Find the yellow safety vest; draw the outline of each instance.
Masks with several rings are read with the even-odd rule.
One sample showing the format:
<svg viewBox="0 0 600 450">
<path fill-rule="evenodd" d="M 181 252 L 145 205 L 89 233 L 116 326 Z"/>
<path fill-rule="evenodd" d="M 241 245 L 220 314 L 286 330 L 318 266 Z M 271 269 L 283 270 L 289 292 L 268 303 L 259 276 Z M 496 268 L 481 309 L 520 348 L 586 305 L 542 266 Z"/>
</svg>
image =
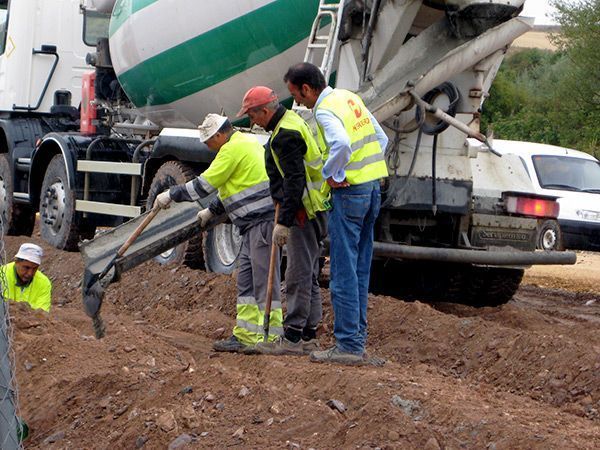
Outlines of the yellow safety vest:
<svg viewBox="0 0 600 450">
<path fill-rule="evenodd" d="M 270 142 L 272 142 L 281 128 L 292 130 L 299 132 L 306 144 L 307 149 L 304 158 L 304 162 L 306 182 L 306 188 L 303 194 L 302 201 L 309 219 L 315 218 L 317 212 L 328 210 L 327 196 L 321 192 L 324 182 L 322 174 L 323 156 L 315 140 L 309 127 L 303 119 L 296 113 L 288 109 L 273 131 Z M 278 157 L 272 149 L 270 148 L 275 163 L 282 177 L 285 175 L 281 168 Z"/>
<path fill-rule="evenodd" d="M 227 143 L 222 146 L 217 155 L 207 170 L 200 175 L 200 183 L 207 192 L 211 192 L 216 189 L 226 211 L 233 223 L 237 224 L 258 211 L 272 206 L 269 188 L 269 179 L 265 169 L 264 156 L 264 148 L 254 136 L 238 132 L 234 132 Z"/>
<path fill-rule="evenodd" d="M 51 291 L 52 285 L 48 277 L 38 270 L 29 284 L 25 286 L 18 286 L 15 262 L 0 266 L 0 271 L 3 275 L 2 280 L 6 280 L 6 285 L 2 286 L 3 296 L 5 300 L 9 299 L 18 302 L 28 302 L 32 309 L 41 309 L 49 313 L 51 305 Z"/>
<path fill-rule="evenodd" d="M 389 175 L 383 152 L 377 139 L 375 128 L 369 117 L 368 110 L 359 96 L 349 91 L 341 89 L 335 89 L 326 96 L 316 108 L 315 113 L 319 110 L 327 110 L 334 114 L 343 124 L 350 139 L 352 152 L 350 159 L 345 168 L 346 181 L 352 185 L 360 184 L 383 178 Z M 330 150 L 325 139 L 323 130 L 319 124 L 318 129 L 318 142 L 323 151 L 324 158 L 326 161 Z"/>
<path fill-rule="evenodd" d="M 269 188 L 269 179 L 265 169 L 264 155 L 265 149 L 254 136 L 238 132 L 234 132 L 227 143 L 223 145 L 207 170 L 199 177 L 201 185 L 209 192 L 216 188 L 227 213 L 234 224 L 241 224 L 249 219 L 259 211 L 274 207 Z M 238 297 L 236 308 L 236 324 L 232 333 L 245 345 L 252 345 L 263 341 L 264 310 L 253 296 L 248 297 Z M 273 341 L 283 333 L 283 314 L 281 302 L 274 302 L 271 311 L 269 340 Z M 266 299 L 259 299 L 263 306 Z"/>
</svg>

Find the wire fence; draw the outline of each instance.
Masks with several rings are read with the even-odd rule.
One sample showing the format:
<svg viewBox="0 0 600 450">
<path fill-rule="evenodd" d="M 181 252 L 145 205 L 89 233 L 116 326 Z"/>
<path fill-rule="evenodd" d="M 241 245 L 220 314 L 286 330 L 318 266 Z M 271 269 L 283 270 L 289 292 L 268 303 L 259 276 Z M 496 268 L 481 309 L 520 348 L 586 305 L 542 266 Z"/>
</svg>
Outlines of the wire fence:
<svg viewBox="0 0 600 450">
<path fill-rule="evenodd" d="M 6 284 L 5 272 L 0 270 L 0 449 L 7 450 L 22 449 L 21 441 L 27 433 L 25 424 L 18 417 L 18 394 L 15 365 L 15 357 L 12 346 L 13 339 L 9 308 L 9 302 L 4 301 L 4 288 Z M 7 262 L 2 219 L 0 217 L 0 266 L 4 266 Z"/>
</svg>

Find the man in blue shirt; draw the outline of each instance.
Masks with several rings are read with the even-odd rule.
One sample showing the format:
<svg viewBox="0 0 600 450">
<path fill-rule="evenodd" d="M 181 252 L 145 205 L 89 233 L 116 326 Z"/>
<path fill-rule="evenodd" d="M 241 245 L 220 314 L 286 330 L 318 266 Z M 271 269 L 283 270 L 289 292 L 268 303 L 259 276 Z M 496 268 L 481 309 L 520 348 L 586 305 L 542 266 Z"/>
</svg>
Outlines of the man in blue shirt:
<svg viewBox="0 0 600 450">
<path fill-rule="evenodd" d="M 319 68 L 309 63 L 300 63 L 290 68 L 284 77 L 290 92 L 296 102 L 314 110 L 318 128 L 318 141 L 324 153 L 323 177 L 331 191 L 332 209 L 329 216 L 331 271 L 330 287 L 334 314 L 334 334 L 336 338 L 336 345 L 328 350 L 311 352 L 311 360 L 317 362 L 335 362 L 345 364 L 364 364 L 367 360 L 366 356 L 368 288 L 374 236 L 374 226 L 380 207 L 380 179 L 389 176 L 383 152 L 387 145 L 388 139 L 381 127 L 357 95 L 345 90 L 329 88 Z"/>
</svg>

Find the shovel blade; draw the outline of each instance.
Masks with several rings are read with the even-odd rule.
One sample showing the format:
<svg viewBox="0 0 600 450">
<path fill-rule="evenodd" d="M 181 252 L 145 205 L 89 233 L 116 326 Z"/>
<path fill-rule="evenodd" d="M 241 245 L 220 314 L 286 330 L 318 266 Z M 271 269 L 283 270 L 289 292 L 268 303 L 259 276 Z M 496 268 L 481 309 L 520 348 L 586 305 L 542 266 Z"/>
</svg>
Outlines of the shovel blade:
<svg viewBox="0 0 600 450">
<path fill-rule="evenodd" d="M 82 299 L 85 313 L 90 317 L 93 318 L 97 316 L 100 310 L 106 287 L 110 284 L 116 274 L 116 272 L 113 267 L 105 276 L 101 278 L 99 273 L 90 272 L 87 268 L 84 272 L 82 287 Z"/>
</svg>

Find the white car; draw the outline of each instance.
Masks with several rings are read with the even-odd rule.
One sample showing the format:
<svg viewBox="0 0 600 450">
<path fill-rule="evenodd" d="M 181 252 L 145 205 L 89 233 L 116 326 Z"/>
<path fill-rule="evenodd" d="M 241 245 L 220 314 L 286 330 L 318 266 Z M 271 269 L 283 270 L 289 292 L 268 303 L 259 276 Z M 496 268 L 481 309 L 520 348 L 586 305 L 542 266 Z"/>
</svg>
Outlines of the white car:
<svg viewBox="0 0 600 450">
<path fill-rule="evenodd" d="M 579 151 L 545 144 L 500 140 L 492 141 L 492 148 L 502 154 L 513 154 L 520 157 L 531 179 L 536 193 L 557 197 L 560 208 L 557 222 L 552 220 L 547 220 L 540 223 L 539 230 L 538 247 L 547 250 L 568 248 L 575 249 L 600 250 L 600 162 L 589 154 Z"/>
</svg>

